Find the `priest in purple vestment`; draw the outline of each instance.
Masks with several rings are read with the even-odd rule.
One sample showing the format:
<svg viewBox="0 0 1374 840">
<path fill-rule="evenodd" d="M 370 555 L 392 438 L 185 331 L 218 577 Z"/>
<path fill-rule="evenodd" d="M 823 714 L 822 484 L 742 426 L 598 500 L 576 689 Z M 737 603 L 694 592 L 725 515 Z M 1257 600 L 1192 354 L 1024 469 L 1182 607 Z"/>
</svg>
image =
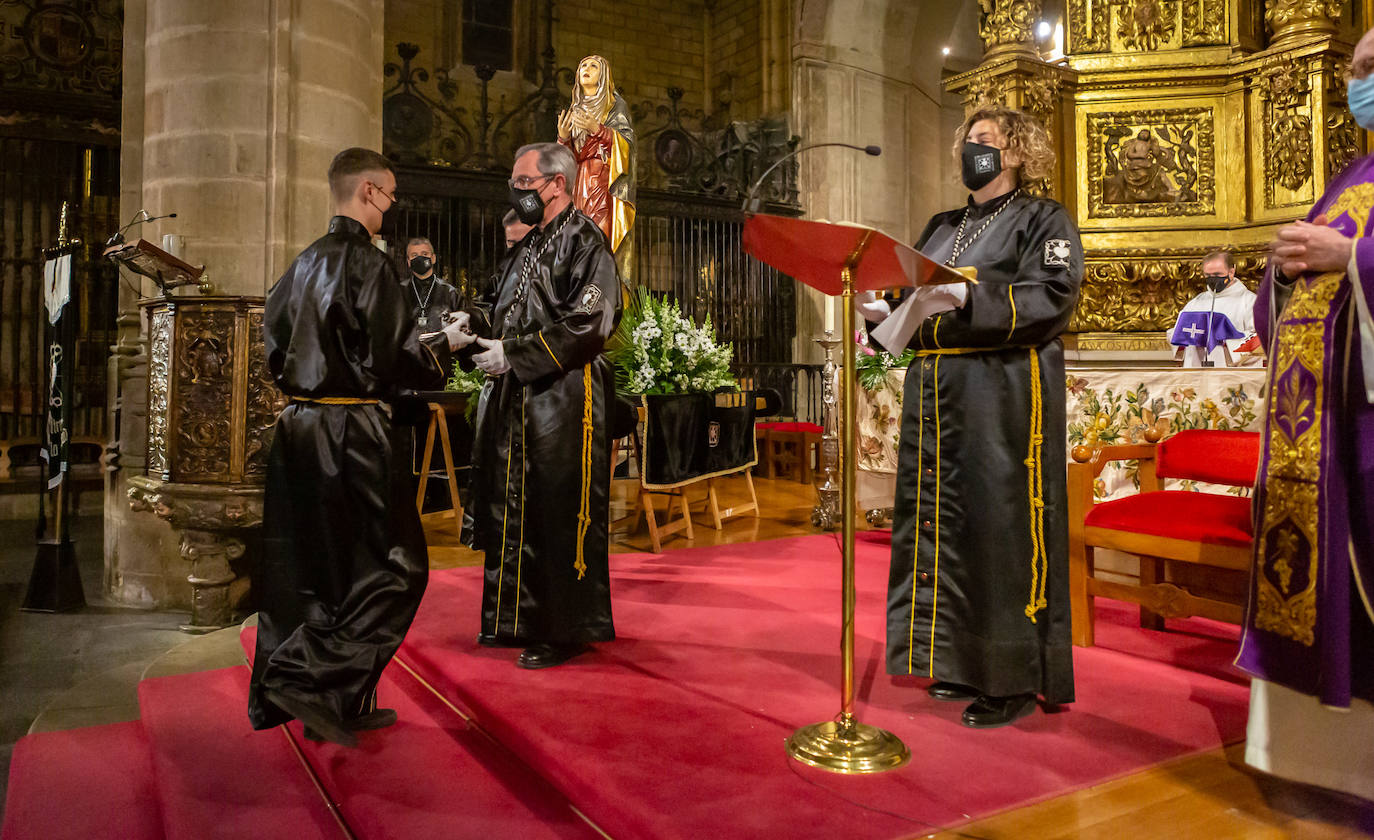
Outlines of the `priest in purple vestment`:
<svg viewBox="0 0 1374 840">
<path fill-rule="evenodd" d="M 1255 306 L 1255 324 L 1269 355 L 1268 397 L 1262 456 L 1254 501 L 1255 559 L 1238 664 L 1254 676 L 1247 762 L 1280 775 L 1374 799 L 1374 625 L 1374 342 L 1374 235 L 1374 155 L 1358 159 L 1330 183 L 1305 220 L 1281 228 Z M 1372 29 L 1357 45 L 1351 64 L 1348 100 L 1353 117 L 1364 129 L 1374 129 L 1374 33 Z"/>
</svg>

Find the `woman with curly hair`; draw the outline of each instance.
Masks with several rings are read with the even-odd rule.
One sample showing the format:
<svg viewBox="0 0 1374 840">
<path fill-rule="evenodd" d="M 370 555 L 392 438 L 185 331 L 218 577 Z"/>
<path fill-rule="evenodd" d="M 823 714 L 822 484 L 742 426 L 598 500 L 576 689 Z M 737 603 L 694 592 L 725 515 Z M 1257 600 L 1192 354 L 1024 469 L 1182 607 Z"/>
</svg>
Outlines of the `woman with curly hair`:
<svg viewBox="0 0 1374 840">
<path fill-rule="evenodd" d="M 926 690 L 935 699 L 966 702 L 961 723 L 976 728 L 1000 727 L 1035 711 L 1037 694 L 1050 706 L 1074 700 L 1067 571 L 1064 362 L 1060 338 L 1074 310 L 1083 273 L 1082 249 L 1075 226 L 1061 204 L 1028 194 L 1026 187 L 1051 173 L 1054 157 L 1045 130 L 1030 116 L 1008 108 L 988 107 L 974 111 L 960 127 L 953 152 L 970 195 L 965 206 L 933 216 L 916 247 L 949 266 L 977 268 L 977 284 L 925 287 L 908 296 L 895 314 L 877 299 L 860 303 L 869 322 L 895 319 L 873 337 L 917 352 L 905 381 L 888 600 L 887 672 L 936 679 Z M 892 330 L 899 322 L 917 327 Z"/>
</svg>

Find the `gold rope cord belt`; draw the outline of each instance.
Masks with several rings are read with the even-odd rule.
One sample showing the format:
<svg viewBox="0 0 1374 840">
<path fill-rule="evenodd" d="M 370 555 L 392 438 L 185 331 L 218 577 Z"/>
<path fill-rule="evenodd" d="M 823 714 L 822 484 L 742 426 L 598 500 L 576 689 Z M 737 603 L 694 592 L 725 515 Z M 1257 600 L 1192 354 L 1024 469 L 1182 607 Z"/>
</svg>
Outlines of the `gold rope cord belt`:
<svg viewBox="0 0 1374 840">
<path fill-rule="evenodd" d="M 289 401 L 294 402 L 328 405 L 368 405 L 379 404 L 381 400 L 374 398 L 336 397 L 314 397 L 290 396 Z"/>
<path fill-rule="evenodd" d="M 1048 572 L 1048 562 L 1044 531 L 1043 443 L 1044 439 L 1043 420 L 1043 404 L 1038 355 L 1033 350 L 1029 353 L 1031 394 L 1030 425 L 1030 439 L 1027 458 L 1024 462 L 1027 468 L 1030 524 L 1032 547 L 1030 597 L 1024 613 L 1032 623 L 1036 623 L 1036 613 L 1047 608 L 1046 587 Z"/>
<path fill-rule="evenodd" d="M 962 355 L 999 352 L 1017 350 L 1038 350 L 1036 345 L 1004 345 L 993 347 L 971 347 L 951 348 L 915 349 L 915 356 L 919 357 L 945 355 Z"/>
</svg>

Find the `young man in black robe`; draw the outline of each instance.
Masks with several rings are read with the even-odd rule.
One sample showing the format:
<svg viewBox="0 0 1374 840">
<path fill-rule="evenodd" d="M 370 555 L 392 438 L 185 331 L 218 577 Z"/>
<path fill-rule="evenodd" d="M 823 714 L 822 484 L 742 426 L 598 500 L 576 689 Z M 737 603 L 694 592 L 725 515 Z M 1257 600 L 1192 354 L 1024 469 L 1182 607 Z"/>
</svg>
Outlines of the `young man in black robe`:
<svg viewBox="0 0 1374 840">
<path fill-rule="evenodd" d="M 951 266 L 976 266 L 978 285 L 923 287 L 905 298 L 893 320 L 920 324 L 906 344 L 917 352 L 905 380 L 887 612 L 887 672 L 935 678 L 928 691 L 936 699 L 967 702 L 961 723 L 978 729 L 1005 725 L 1035 710 L 1037 694 L 1050 706 L 1074 700 L 1068 585 L 1064 362 L 1060 336 L 1074 311 L 1083 274 L 1083 255 L 1077 231 L 1066 210 L 1053 200 L 1030 196 L 1021 187 L 1051 171 L 1054 156 L 1043 128 L 1023 112 L 989 107 L 973 113 L 961 128 L 955 152 L 971 194 L 967 206 L 932 217 L 916 247 Z M 886 319 L 886 305 L 871 299 L 859 305 L 870 322 Z"/>
<path fill-rule="evenodd" d="M 465 514 L 464 541 L 486 554 L 480 644 L 525 647 L 516 664 L 530 669 L 557 666 L 587 649 L 587 643 L 613 639 L 608 566 L 608 501 L 610 481 L 608 407 L 614 400 L 613 370 L 601 351 L 620 317 L 619 282 L 605 237 L 596 224 L 573 206 L 570 196 L 578 168 L 570 150 L 549 142 L 520 148 L 511 176 L 512 203 L 523 221 L 536 227 L 521 239 L 492 289 L 488 310 L 472 319 L 479 335 L 471 360 L 490 377 L 481 394 L 475 430 L 471 499 Z"/>
<path fill-rule="evenodd" d="M 420 338 L 393 263 L 372 241 L 394 199 L 396 179 L 387 160 L 375 151 L 354 148 L 341 152 L 330 165 L 329 182 L 335 210 L 328 233 L 303 251 L 269 292 L 263 319 L 268 369 L 290 402 L 277 420 L 270 452 L 265 497 L 263 563 L 255 581 L 260 607 L 248 712 L 255 729 L 269 728 L 297 717 L 307 725 L 307 735 L 352 746 L 354 731 L 390 725 L 396 713 L 376 708 L 375 688 L 382 671 L 401 643 L 427 584 L 427 551 L 413 497 L 403 437 L 395 434 L 386 402 L 401 388 L 441 387 L 452 350 L 472 340 L 462 332 L 464 320 Z"/>
</svg>

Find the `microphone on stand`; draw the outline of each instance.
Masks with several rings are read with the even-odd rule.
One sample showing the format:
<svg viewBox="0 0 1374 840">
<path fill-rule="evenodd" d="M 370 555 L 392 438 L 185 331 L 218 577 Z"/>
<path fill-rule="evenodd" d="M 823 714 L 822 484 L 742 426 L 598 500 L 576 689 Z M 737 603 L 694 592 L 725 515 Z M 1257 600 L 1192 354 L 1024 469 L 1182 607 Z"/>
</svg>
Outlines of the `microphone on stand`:
<svg viewBox="0 0 1374 840">
<path fill-rule="evenodd" d="M 881 148 L 876 145 L 860 146 L 852 144 L 839 142 L 827 142 L 814 144 L 801 147 L 781 157 L 766 169 L 753 184 L 746 196 L 742 209 L 746 214 L 755 214 L 760 211 L 762 204 L 762 199 L 756 196 L 757 191 L 770 174 L 781 164 L 803 152 L 822 147 L 843 147 L 865 152 L 869 156 L 877 156 L 881 154 Z"/>
<path fill-rule="evenodd" d="M 1210 356 L 1212 349 L 1212 343 L 1211 339 L 1215 304 L 1216 292 L 1212 290 L 1211 297 L 1211 303 L 1207 325 L 1206 339 L 1206 343 L 1203 349 L 1201 367 L 1212 367 L 1216 365 Z"/>
<path fill-rule="evenodd" d="M 176 212 L 157 216 L 149 216 L 146 210 L 139 210 L 132 221 L 120 229 L 107 240 L 105 244 L 107 248 L 125 244 L 124 233 L 133 227 L 142 224 L 165 219 L 178 217 Z"/>
</svg>

